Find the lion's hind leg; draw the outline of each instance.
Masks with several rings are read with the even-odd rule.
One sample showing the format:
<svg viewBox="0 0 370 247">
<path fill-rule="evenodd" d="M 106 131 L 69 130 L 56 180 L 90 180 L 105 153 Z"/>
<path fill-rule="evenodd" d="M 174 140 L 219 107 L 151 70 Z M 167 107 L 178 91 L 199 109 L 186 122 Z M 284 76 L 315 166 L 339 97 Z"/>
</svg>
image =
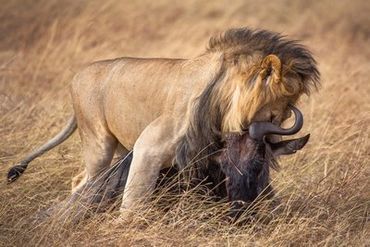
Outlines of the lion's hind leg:
<svg viewBox="0 0 370 247">
<path fill-rule="evenodd" d="M 78 221 L 81 219 L 86 217 L 98 207 L 100 207 L 99 198 L 99 192 L 105 188 L 104 178 L 109 170 L 112 159 L 118 143 L 117 139 L 110 132 L 97 122 L 93 125 L 82 121 L 79 125 L 79 130 L 82 142 L 83 159 L 85 163 L 85 169 L 72 180 L 72 194 L 66 201 L 64 204 L 65 212 L 65 217 L 67 217 L 74 221 Z"/>
<path fill-rule="evenodd" d="M 84 133 L 84 130 L 81 130 L 82 134 L 83 153 L 83 157 L 85 162 L 85 169 L 87 177 L 87 180 L 93 179 L 109 167 L 113 158 L 114 153 L 116 149 L 118 141 L 112 134 L 107 131 L 100 130 L 99 132 L 91 133 Z"/>
<path fill-rule="evenodd" d="M 80 189 L 87 181 L 88 176 L 87 175 L 86 169 L 84 169 L 84 170 L 74 177 L 73 177 L 71 185 L 71 192 L 72 194 Z M 112 166 L 115 164 L 128 154 L 129 152 L 123 145 L 119 143 L 116 148 L 115 153 L 112 159 L 110 166 Z"/>
<path fill-rule="evenodd" d="M 87 175 L 86 170 L 81 171 L 79 174 L 72 178 L 71 187 L 71 192 L 72 194 L 80 189 L 87 181 Z"/>
</svg>

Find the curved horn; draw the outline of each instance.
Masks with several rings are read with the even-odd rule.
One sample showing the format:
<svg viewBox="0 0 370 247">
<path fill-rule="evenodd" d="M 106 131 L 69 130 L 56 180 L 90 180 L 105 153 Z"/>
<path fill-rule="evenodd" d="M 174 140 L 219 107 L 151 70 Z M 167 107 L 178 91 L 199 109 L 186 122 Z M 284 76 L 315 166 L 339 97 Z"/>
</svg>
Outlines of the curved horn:
<svg viewBox="0 0 370 247">
<path fill-rule="evenodd" d="M 291 135 L 295 134 L 300 131 L 303 125 L 303 116 L 301 112 L 297 108 L 292 105 L 288 104 L 289 108 L 294 112 L 295 117 L 295 121 L 294 125 L 290 128 L 286 129 L 284 129 L 270 122 L 253 122 L 249 127 L 249 135 L 254 139 L 258 140 L 262 140 L 264 136 L 270 134 L 287 135 Z"/>
</svg>

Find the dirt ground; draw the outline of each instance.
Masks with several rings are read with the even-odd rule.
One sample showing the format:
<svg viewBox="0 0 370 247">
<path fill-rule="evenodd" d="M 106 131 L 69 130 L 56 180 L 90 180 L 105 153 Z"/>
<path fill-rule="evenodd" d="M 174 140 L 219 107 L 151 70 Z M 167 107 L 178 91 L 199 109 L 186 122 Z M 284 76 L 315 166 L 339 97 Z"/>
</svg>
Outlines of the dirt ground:
<svg viewBox="0 0 370 247">
<path fill-rule="evenodd" d="M 46 245 L 65 246 L 96 246 L 100 245 L 139 246 L 317 246 L 369 246 L 370 164 L 370 141 L 369 137 L 370 113 L 370 1 L 351 0 L 331 1 L 245 0 L 226 1 L 190 0 L 185 1 L 151 0 L 128 1 L 40 0 L 1 1 L 0 20 L 0 246 Z M 310 48 L 318 62 L 323 84 L 319 91 L 301 99 L 300 106 L 306 120 L 303 133 L 311 133 L 310 143 L 300 153 L 281 160 L 281 170 L 272 174 L 278 204 L 260 212 L 261 216 L 243 227 L 229 223 L 221 217 L 226 205 L 213 203 L 190 194 L 173 202 L 164 195 L 158 197 L 150 207 L 137 211 L 135 220 L 129 223 L 119 222 L 116 212 L 100 214 L 77 225 L 55 219 L 42 223 L 35 223 L 33 216 L 37 210 L 45 208 L 67 197 L 70 189 L 71 178 L 83 169 L 80 153 L 80 142 L 78 134 L 31 164 L 24 176 L 15 183 L 7 185 L 5 178 L 8 169 L 28 152 L 55 134 L 66 122 L 72 111 L 68 87 L 71 78 L 84 64 L 96 60 L 124 56 L 190 58 L 203 52 L 210 36 L 232 27 L 244 26 L 273 30 L 299 40 Z M 173 205 L 167 210 L 163 210 L 155 203 L 163 199 Z"/>
</svg>

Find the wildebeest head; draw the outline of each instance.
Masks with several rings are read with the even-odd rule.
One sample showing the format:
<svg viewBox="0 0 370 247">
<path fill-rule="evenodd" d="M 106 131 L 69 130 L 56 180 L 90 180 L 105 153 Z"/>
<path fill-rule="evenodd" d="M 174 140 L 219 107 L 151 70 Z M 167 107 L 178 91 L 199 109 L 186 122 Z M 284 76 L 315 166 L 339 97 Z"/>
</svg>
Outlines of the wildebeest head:
<svg viewBox="0 0 370 247">
<path fill-rule="evenodd" d="M 226 192 L 229 201 L 232 202 L 234 216 L 239 214 L 243 208 L 248 206 L 252 202 L 261 194 L 268 196 L 272 193 L 269 178 L 269 167 L 276 165 L 276 158 L 280 155 L 289 155 L 304 147 L 309 138 L 309 134 L 301 138 L 276 142 L 272 142 L 272 135 L 291 135 L 296 133 L 302 128 L 303 122 L 303 116 L 297 108 L 290 106 L 295 115 L 295 123 L 290 129 L 284 129 L 270 122 L 254 122 L 249 126 L 248 130 L 242 133 L 230 133 L 224 140 L 225 146 L 221 154 L 217 156 L 217 163 L 224 176 Z M 217 182 L 217 178 L 211 174 L 211 178 L 213 178 L 213 182 Z"/>
</svg>

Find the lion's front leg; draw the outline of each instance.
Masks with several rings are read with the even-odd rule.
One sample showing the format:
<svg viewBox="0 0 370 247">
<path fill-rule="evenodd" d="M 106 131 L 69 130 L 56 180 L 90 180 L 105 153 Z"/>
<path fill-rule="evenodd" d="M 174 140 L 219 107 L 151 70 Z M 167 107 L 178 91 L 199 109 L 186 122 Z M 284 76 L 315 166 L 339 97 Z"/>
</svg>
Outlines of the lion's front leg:
<svg viewBox="0 0 370 247">
<path fill-rule="evenodd" d="M 121 211 L 123 215 L 125 215 L 134 209 L 134 206 L 145 201 L 154 189 L 161 168 L 165 167 L 171 164 L 171 160 L 174 154 L 174 138 L 171 134 L 173 129 L 167 123 L 169 122 L 164 119 L 159 118 L 151 123 L 142 133 L 136 142 L 133 149 L 133 158 L 122 200 Z"/>
</svg>

